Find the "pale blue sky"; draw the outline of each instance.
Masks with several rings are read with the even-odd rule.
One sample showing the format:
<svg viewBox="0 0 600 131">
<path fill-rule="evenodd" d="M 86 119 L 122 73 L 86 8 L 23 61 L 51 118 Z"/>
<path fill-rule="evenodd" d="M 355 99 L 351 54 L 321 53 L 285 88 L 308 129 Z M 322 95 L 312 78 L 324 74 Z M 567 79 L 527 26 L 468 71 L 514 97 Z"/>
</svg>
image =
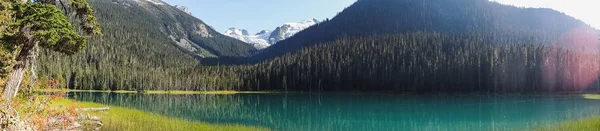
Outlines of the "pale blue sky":
<svg viewBox="0 0 600 131">
<path fill-rule="evenodd" d="M 250 33 L 255 33 L 264 29 L 272 30 L 276 27 L 288 22 L 295 22 L 314 18 L 318 20 L 322 20 L 326 18 L 331 18 L 357 0 L 162 0 L 172 5 L 183 5 L 189 8 L 193 15 L 201 19 L 221 33 L 231 27 L 235 27 L 243 29 L 247 29 Z M 522 7 L 536 7 L 551 8 L 565 13 L 581 20 L 597 28 L 600 28 L 600 0 L 492 0 L 500 3 L 514 5 Z"/>
<path fill-rule="evenodd" d="M 356 1 L 357 0 L 162 0 L 172 5 L 182 5 L 188 7 L 192 14 L 205 22 L 220 32 L 223 32 L 231 27 L 246 29 L 253 34 L 265 29 L 272 30 L 288 22 L 296 22 L 304 20 L 310 20 L 314 18 L 318 20 L 322 20 L 326 18 L 331 18 Z"/>
</svg>

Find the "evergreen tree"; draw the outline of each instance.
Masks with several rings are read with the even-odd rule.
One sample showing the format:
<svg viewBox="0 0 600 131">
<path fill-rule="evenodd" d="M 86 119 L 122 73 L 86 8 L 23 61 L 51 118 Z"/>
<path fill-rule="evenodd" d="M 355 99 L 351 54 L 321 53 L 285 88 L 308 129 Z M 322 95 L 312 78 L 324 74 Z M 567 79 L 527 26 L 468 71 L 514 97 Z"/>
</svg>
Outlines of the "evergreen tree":
<svg viewBox="0 0 600 131">
<path fill-rule="evenodd" d="M 14 23 L 10 24 L 8 28 L 16 30 L 14 33 L 4 34 L 0 40 L 3 46 L 7 48 L 9 52 L 16 51 L 15 64 L 9 74 L 7 83 L 4 88 L 2 97 L 6 100 L 10 101 L 12 97 L 16 96 L 19 87 L 24 76 L 26 67 L 30 66 L 34 66 L 38 51 L 38 46 L 69 55 L 73 54 L 84 48 L 88 37 L 80 34 L 71 23 L 67 15 L 69 10 L 74 10 L 78 21 L 80 22 L 78 27 L 86 34 L 101 34 L 99 26 L 94 17 L 92 7 L 84 0 L 55 1 L 53 0 L 36 0 L 32 1 L 24 0 L 9 0 L 10 7 L 5 7 L 12 11 L 10 14 L 14 19 Z"/>
<path fill-rule="evenodd" d="M 12 34 L 14 32 L 13 29 L 9 28 L 9 25 L 11 25 L 13 21 L 12 14 L 12 9 L 11 11 L 12 5 L 7 1 L 0 1 L 0 38 L 1 38 L 6 35 Z M 3 43 L 0 47 L 0 78 L 5 78 L 9 70 L 10 66 L 12 62 L 12 52 L 10 52 L 9 47 L 8 47 L 4 44 Z M 3 79 L 0 79 L 0 86 L 4 85 Z"/>
<path fill-rule="evenodd" d="M 181 36 L 185 34 L 172 29 L 181 23 L 192 28 L 195 22 L 181 22 L 192 17 L 169 12 L 173 9 L 150 4 L 135 4 L 101 0 L 89 0 L 98 10 L 97 14 L 106 37 L 93 37 L 83 53 L 69 56 L 50 51 L 44 51 L 39 60 L 44 64 L 38 69 L 42 77 L 59 79 L 63 87 L 75 89 L 118 90 L 258 90 L 299 91 L 388 91 L 429 92 L 452 91 L 481 92 L 571 91 L 599 89 L 600 83 L 589 73 L 600 68 L 600 57 L 588 49 L 596 49 L 598 32 L 579 20 L 549 9 L 527 9 L 508 6 L 481 0 L 360 0 L 334 18 L 318 24 L 251 57 L 252 61 L 243 65 L 224 65 L 232 59 L 235 64 L 244 63 L 251 50 L 227 39 L 206 39 L 201 36 L 191 36 L 187 39 L 194 41 L 205 51 L 219 57 L 212 59 L 201 59 L 200 63 L 187 52 L 180 51 L 164 33 Z M 586 43 L 584 47 L 572 46 L 576 43 Z M 569 37 L 573 31 L 584 33 Z M 211 33 L 217 38 L 222 35 Z"/>
</svg>

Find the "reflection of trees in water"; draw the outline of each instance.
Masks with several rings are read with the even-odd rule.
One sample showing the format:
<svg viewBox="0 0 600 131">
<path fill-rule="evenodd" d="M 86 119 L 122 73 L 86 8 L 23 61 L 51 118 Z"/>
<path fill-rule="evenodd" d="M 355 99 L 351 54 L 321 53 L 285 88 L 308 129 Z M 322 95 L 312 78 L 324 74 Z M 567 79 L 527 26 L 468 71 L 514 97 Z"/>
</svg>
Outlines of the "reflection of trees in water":
<svg viewBox="0 0 600 131">
<path fill-rule="evenodd" d="M 241 100 L 238 98 L 231 95 L 156 95 L 134 94 L 96 93 L 74 93 L 74 97 L 79 100 L 88 101 L 92 101 L 106 104 L 138 109 L 167 115 L 187 118 L 188 117 L 192 118 L 199 117 L 208 117 L 213 118 L 226 117 L 241 108 Z"/>
<path fill-rule="evenodd" d="M 500 97 L 480 96 L 412 96 L 371 94 L 373 95 L 331 94 L 322 95 L 314 94 L 248 94 L 226 95 L 147 95 L 125 94 L 87 93 L 76 93 L 76 97 L 81 100 L 105 103 L 147 111 L 181 118 L 221 124 L 228 123 L 254 125 L 283 130 L 369 130 L 373 129 L 422 130 L 442 128 L 472 129 L 486 129 L 495 123 L 496 128 L 506 129 L 516 126 L 524 126 L 554 122 L 559 122 L 566 119 L 575 119 L 600 113 L 590 110 L 600 108 L 600 104 L 595 104 L 589 101 L 581 100 L 574 97 L 563 97 L 505 96 Z"/>
</svg>

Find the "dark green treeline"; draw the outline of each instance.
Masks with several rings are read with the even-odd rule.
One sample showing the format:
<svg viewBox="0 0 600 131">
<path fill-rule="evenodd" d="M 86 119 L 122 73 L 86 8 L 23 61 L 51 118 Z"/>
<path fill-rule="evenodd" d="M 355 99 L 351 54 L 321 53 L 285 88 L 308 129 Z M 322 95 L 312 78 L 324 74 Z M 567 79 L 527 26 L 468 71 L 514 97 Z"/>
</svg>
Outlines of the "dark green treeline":
<svg viewBox="0 0 600 131">
<path fill-rule="evenodd" d="M 212 29 L 207 32 L 214 35 L 212 40 L 194 34 L 186 38 L 220 59 L 231 57 L 247 65 L 216 65 L 210 66 L 206 63 L 199 63 L 192 53 L 203 53 L 183 51 L 169 39 L 169 35 L 185 36 L 196 32 L 185 28 L 181 31 L 177 27 L 193 27 L 192 17 L 175 13 L 164 13 L 174 10 L 153 5 L 141 7 L 117 5 L 107 1 L 90 1 L 98 10 L 98 17 L 103 28 L 105 36 L 92 38 L 84 52 L 71 57 L 49 52 L 40 57 L 39 73 L 42 79 L 56 78 L 65 87 L 76 89 L 131 90 L 250 90 L 321 91 L 355 91 L 430 92 L 453 91 L 480 92 L 584 91 L 595 91 L 600 86 L 597 79 L 600 72 L 598 32 L 579 20 L 549 9 L 525 9 L 493 3 L 486 0 L 402 0 L 360 0 L 333 18 L 303 31 L 292 37 L 254 55 L 248 45 L 241 46 L 237 40 L 226 39 Z M 148 8 L 158 12 L 143 14 Z M 145 15 L 133 15 L 122 12 L 133 12 Z"/>
<path fill-rule="evenodd" d="M 349 91 L 353 90 L 368 91 L 437 92 L 444 91 L 487 92 L 520 92 L 543 91 L 578 91 L 598 89 L 599 84 L 596 80 L 600 66 L 600 55 L 588 52 L 584 47 L 565 48 L 565 46 L 555 47 L 519 39 L 493 39 L 493 36 L 477 35 L 445 35 L 438 33 L 417 32 L 408 34 L 388 35 L 359 38 L 345 38 L 332 42 L 319 44 L 261 63 L 252 65 L 228 66 L 175 67 L 156 69 L 139 67 L 135 70 L 109 69 L 102 67 L 92 67 L 92 70 L 80 69 L 65 69 L 63 75 L 54 75 L 69 82 L 70 88 L 83 89 L 108 89 L 117 90 L 150 89 L 193 90 L 276 90 L 299 91 Z M 93 72 L 94 68 L 99 68 L 100 72 Z M 65 62 L 77 65 L 77 62 Z"/>
<path fill-rule="evenodd" d="M 418 32 L 398 35 L 389 35 L 360 38 L 344 38 L 335 42 L 325 43 L 303 49 L 295 53 L 291 53 L 257 65 L 246 68 L 242 74 L 246 87 L 256 90 L 349 91 L 355 90 L 366 91 L 403 91 L 426 92 L 451 91 L 480 92 L 518 92 L 541 91 L 580 91 L 597 89 L 599 83 L 596 81 L 600 67 L 599 55 L 582 46 L 564 46 L 570 43 L 556 47 L 538 43 L 534 41 L 514 38 L 499 38 L 479 34 L 471 35 L 444 35 L 437 33 Z M 588 39 L 587 43 L 597 43 Z"/>
</svg>

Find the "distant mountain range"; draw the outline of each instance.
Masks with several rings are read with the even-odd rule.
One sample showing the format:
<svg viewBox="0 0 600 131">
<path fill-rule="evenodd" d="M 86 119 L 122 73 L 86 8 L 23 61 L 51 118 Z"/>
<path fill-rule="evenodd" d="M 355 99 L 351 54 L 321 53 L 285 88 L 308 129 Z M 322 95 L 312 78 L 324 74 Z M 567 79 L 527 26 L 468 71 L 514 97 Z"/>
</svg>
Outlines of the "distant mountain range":
<svg viewBox="0 0 600 131">
<path fill-rule="evenodd" d="M 291 37 L 297 33 L 309 27 L 319 23 L 319 21 L 315 19 L 310 20 L 306 20 L 298 22 L 288 23 L 276 28 L 272 31 L 268 30 L 263 30 L 257 33 L 251 34 L 245 29 L 239 29 L 234 27 L 227 30 L 222 34 L 232 37 L 250 44 L 258 49 L 262 49 L 270 46 L 278 42 L 286 39 Z"/>
</svg>

